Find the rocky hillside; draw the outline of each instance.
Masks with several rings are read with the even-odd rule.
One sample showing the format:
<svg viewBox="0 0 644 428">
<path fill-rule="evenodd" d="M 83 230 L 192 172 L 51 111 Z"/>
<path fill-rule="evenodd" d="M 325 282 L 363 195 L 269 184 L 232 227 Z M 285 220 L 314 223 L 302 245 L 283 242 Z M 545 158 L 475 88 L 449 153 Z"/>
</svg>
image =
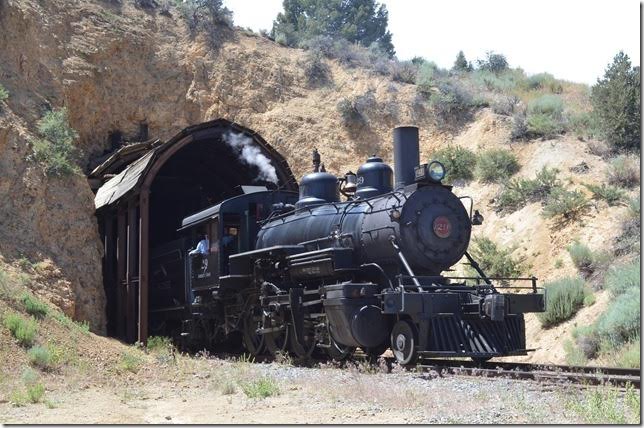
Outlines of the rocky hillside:
<svg viewBox="0 0 644 428">
<path fill-rule="evenodd" d="M 449 127 L 442 126 L 433 110 L 420 101 L 418 87 L 370 69 L 346 66 L 333 59 L 321 59 L 324 80 L 314 79 L 310 54 L 302 50 L 285 48 L 264 37 L 224 27 L 215 36 L 191 31 L 177 9 L 139 9 L 131 1 L 9 0 L 0 3 L 0 80 L 10 95 L 0 106 L 0 237 L 0 257 L 5 262 L 38 278 L 29 284 L 33 292 L 52 301 L 75 319 L 89 321 L 93 331 L 104 332 L 104 299 L 101 282 L 102 249 L 93 212 L 93 196 L 82 174 L 61 178 L 47 176 L 31 156 L 33 141 L 38 138 L 36 123 L 49 108 L 67 107 L 71 126 L 79 133 L 75 144 L 82 150 L 81 166 L 86 172 L 93 160 L 114 148 L 115 136 L 123 135 L 128 142 L 140 139 L 142 125 L 147 125 L 149 136 L 166 139 L 186 126 L 222 116 L 255 130 L 287 158 L 297 177 L 309 169 L 311 149 L 317 146 L 329 171 L 339 174 L 356 169 L 373 151 L 391 161 L 391 129 L 398 124 L 415 124 L 421 128 L 421 154 L 426 159 L 436 150 L 451 144 L 477 151 L 499 147 L 514 152 L 521 166 L 516 176 L 531 178 L 544 166 L 558 168 L 568 187 L 590 194 L 583 185 L 605 182 L 607 161 L 587 148 L 597 142 L 569 135 L 543 139 L 513 141 L 513 118 L 483 103 L 457 115 Z M 456 183 L 455 193 L 472 196 L 486 219 L 474 235 L 489 237 L 502 246 L 512 247 L 514 256 L 524 258 L 530 273 L 546 281 L 577 273 L 565 248 L 578 238 L 594 249 L 609 249 L 628 208 L 595 202 L 579 221 L 562 226 L 541 216 L 542 206 L 536 201 L 507 216 L 495 213 L 494 206 L 501 184 L 473 181 Z M 532 358 L 562 363 L 564 356 L 563 345 L 575 324 L 592 323 L 609 297 L 600 291 L 593 305 L 582 309 L 570 323 L 543 331 L 535 317 L 528 319 L 529 346 L 541 348 Z M 566 82 L 560 95 L 578 107 L 588 104 L 587 88 Z M 360 120 L 348 122 L 342 104 L 359 105 Z M 589 169 L 573 169 L 583 162 Z"/>
</svg>

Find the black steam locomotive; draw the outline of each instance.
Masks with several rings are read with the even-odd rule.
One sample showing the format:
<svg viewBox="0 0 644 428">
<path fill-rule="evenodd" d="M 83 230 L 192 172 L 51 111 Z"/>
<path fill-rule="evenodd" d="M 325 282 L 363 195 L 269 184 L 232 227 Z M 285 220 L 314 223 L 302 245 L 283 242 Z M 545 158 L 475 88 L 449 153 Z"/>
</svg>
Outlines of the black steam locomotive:
<svg viewBox="0 0 644 428">
<path fill-rule="evenodd" d="M 470 357 L 478 361 L 500 356 L 527 354 L 523 313 L 544 311 L 545 301 L 533 278 L 511 278 L 530 282 L 528 286 L 512 288 L 513 294 L 499 291 L 509 278 L 488 278 L 467 252 L 472 226 L 482 222 L 482 216 L 462 199 L 454 195 L 450 187 L 441 183 L 446 170 L 437 160 L 421 165 L 419 159 L 418 127 L 399 127 L 394 130 L 395 185 L 391 168 L 375 155 L 356 171 L 340 179 L 324 171 L 318 154 L 314 152 L 314 172 L 302 178 L 299 194 L 244 185 L 244 193 L 184 219 L 181 227 L 187 234 L 176 252 L 160 249 L 152 260 L 152 286 L 175 303 L 174 307 L 152 311 L 151 328 L 177 336 L 184 344 L 215 348 L 239 339 L 250 354 L 289 352 L 300 359 L 322 351 L 335 360 L 350 357 L 358 347 L 370 357 L 377 357 L 390 347 L 400 364 L 411 364 L 419 357 Z M 479 276 L 468 278 L 442 275 L 465 256 Z M 207 251 L 188 257 L 188 243 L 203 239 Z M 175 276 L 184 275 L 184 288 L 169 287 L 173 262 Z"/>
</svg>

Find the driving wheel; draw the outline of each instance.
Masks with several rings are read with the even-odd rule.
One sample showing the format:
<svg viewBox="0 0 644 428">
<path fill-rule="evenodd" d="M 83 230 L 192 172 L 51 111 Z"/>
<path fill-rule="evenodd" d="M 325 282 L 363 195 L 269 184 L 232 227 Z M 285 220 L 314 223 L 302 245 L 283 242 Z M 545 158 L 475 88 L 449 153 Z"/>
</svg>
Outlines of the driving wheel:
<svg viewBox="0 0 644 428">
<path fill-rule="evenodd" d="M 254 307 L 243 319 L 243 342 L 244 346 L 249 353 L 254 356 L 260 355 L 264 352 L 265 346 L 265 335 L 261 334 L 257 334 L 257 330 L 262 327 L 263 323 L 261 312 L 258 312 Z"/>
<path fill-rule="evenodd" d="M 264 334 L 265 344 L 266 348 L 271 355 L 275 356 L 279 353 L 284 353 L 287 348 L 289 340 L 289 328 L 285 323 L 276 321 L 269 316 L 265 315 L 263 317 L 263 328 L 270 328 L 275 330 L 268 332 Z"/>
<path fill-rule="evenodd" d="M 306 359 L 310 357 L 314 351 L 316 347 L 316 340 L 315 335 L 313 331 L 304 327 L 303 335 L 303 343 L 298 344 L 296 340 L 296 335 L 292 325 L 291 324 L 289 333 L 290 339 L 290 351 L 298 358 L 302 359 Z"/>
<path fill-rule="evenodd" d="M 390 338 L 391 340 L 391 348 L 396 359 L 401 365 L 409 365 L 415 363 L 417 359 L 417 354 L 416 350 L 417 338 L 416 330 L 412 324 L 405 320 L 400 320 L 393 327 Z"/>
</svg>

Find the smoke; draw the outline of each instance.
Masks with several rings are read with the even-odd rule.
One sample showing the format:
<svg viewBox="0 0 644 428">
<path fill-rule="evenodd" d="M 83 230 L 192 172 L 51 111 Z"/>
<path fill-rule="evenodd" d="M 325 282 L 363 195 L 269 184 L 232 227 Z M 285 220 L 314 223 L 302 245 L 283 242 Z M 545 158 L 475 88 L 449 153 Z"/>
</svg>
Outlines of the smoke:
<svg viewBox="0 0 644 428">
<path fill-rule="evenodd" d="M 269 158 L 262 154 L 260 148 L 254 144 L 252 139 L 242 134 L 229 132 L 224 135 L 224 140 L 227 145 L 231 147 L 241 161 L 248 165 L 257 167 L 258 171 L 258 179 L 271 182 L 277 184 L 278 180 L 275 168 L 273 167 Z"/>
</svg>

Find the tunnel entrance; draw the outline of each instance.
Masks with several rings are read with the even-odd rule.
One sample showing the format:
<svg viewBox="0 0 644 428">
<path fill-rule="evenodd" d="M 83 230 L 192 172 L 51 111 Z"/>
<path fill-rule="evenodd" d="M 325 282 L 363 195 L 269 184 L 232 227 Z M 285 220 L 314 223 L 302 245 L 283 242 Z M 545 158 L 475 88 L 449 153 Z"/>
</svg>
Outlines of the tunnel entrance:
<svg viewBox="0 0 644 428">
<path fill-rule="evenodd" d="M 297 183 L 285 159 L 256 133 L 235 123 L 220 119 L 187 128 L 168 141 L 139 143 L 139 147 L 127 146 L 121 148 L 90 174 L 90 182 L 98 187 L 95 200 L 97 218 L 104 245 L 103 273 L 106 298 L 107 334 L 130 342 L 145 341 L 149 333 L 149 317 L 159 306 L 181 298 L 178 289 L 184 278 L 175 273 L 157 281 L 159 272 L 149 271 L 157 257 L 175 257 L 181 269 L 181 252 L 195 243 L 178 231 L 182 218 L 243 192 L 241 186 L 254 185 L 297 191 Z M 167 292 L 157 286 L 159 281 L 167 281 L 167 288 L 175 288 Z"/>
</svg>

